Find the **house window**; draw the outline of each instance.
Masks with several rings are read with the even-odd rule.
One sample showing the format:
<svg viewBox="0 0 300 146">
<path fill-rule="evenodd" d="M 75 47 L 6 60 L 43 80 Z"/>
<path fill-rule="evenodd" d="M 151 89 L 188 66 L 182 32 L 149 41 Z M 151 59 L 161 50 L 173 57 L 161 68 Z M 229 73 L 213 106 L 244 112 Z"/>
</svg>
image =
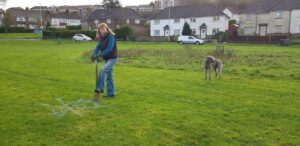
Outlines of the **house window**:
<svg viewBox="0 0 300 146">
<path fill-rule="evenodd" d="M 254 28 L 255 27 L 245 27 L 244 30 L 244 34 L 247 35 L 253 35 L 255 33 Z"/>
<path fill-rule="evenodd" d="M 192 29 L 192 34 L 195 35 L 196 35 L 196 29 Z"/>
<path fill-rule="evenodd" d="M 283 26 L 281 25 L 275 25 L 275 33 L 283 33 Z"/>
<path fill-rule="evenodd" d="M 129 18 L 128 20 L 127 18 L 126 23 L 129 24 L 130 22 Z"/>
<path fill-rule="evenodd" d="M 213 28 L 212 34 L 215 35 L 219 32 L 219 28 Z"/>
<path fill-rule="evenodd" d="M 252 21 L 252 15 L 246 15 L 246 21 Z"/>
<path fill-rule="evenodd" d="M 110 24 L 111 23 L 111 19 L 107 19 L 106 22 L 106 23 Z"/>
<path fill-rule="evenodd" d="M 161 24 L 160 23 L 160 20 L 154 20 L 154 24 L 157 25 Z"/>
<path fill-rule="evenodd" d="M 17 16 L 16 21 L 21 22 L 25 22 L 25 17 L 18 17 Z"/>
<path fill-rule="evenodd" d="M 136 19 L 135 22 L 135 24 L 140 24 L 140 20 L 138 19 Z"/>
<path fill-rule="evenodd" d="M 174 35 L 177 36 L 181 35 L 180 34 L 180 29 L 175 29 L 174 31 Z"/>
<path fill-rule="evenodd" d="M 154 34 L 155 36 L 159 36 L 160 34 L 160 30 L 154 30 Z"/>
<path fill-rule="evenodd" d="M 29 25 L 29 29 L 35 29 L 37 27 L 34 25 Z"/>
<path fill-rule="evenodd" d="M 276 17 L 274 18 L 278 19 L 282 19 L 283 17 L 283 12 L 281 11 L 277 12 L 276 13 Z"/>
<path fill-rule="evenodd" d="M 25 24 L 19 24 L 16 26 L 21 27 L 25 27 Z"/>
<path fill-rule="evenodd" d="M 174 19 L 174 23 L 180 23 L 180 19 Z"/>
<path fill-rule="evenodd" d="M 192 17 L 191 19 L 190 17 L 190 22 L 196 22 L 196 18 Z"/>
<path fill-rule="evenodd" d="M 32 22 L 37 22 L 37 18 L 29 18 L 29 21 Z"/>
<path fill-rule="evenodd" d="M 99 20 L 95 20 L 94 22 L 97 26 L 99 24 Z"/>
<path fill-rule="evenodd" d="M 214 23 L 215 22 L 220 20 L 220 17 L 218 16 L 214 16 L 213 19 Z"/>
</svg>

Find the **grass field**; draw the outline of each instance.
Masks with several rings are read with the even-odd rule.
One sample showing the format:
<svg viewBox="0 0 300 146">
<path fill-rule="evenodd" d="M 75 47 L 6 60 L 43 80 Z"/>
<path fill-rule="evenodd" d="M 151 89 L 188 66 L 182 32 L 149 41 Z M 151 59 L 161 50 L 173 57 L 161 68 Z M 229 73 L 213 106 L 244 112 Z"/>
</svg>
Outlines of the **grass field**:
<svg viewBox="0 0 300 146">
<path fill-rule="evenodd" d="M 0 33 L 0 39 L 38 39 L 42 37 L 38 34 L 32 33 Z"/>
<path fill-rule="evenodd" d="M 55 41 L 0 41 L 0 116 L 0 145 L 300 145 L 300 56 L 300 46 L 280 47 L 276 45 L 226 44 L 226 54 L 220 56 L 225 63 L 223 80 L 205 81 L 202 67 L 203 57 L 208 54 L 216 54 L 213 44 L 195 46 L 191 49 L 184 48 L 176 43 L 142 43 L 122 42 L 118 44 L 120 57 L 119 62 L 114 71 L 114 77 L 116 85 L 116 98 L 112 99 L 101 98 L 101 104 L 97 106 L 89 102 L 93 94 L 94 86 L 95 66 L 86 59 L 86 54 L 95 46 L 95 42 L 85 43 L 74 43 L 70 41 L 64 41 L 59 44 Z"/>
</svg>

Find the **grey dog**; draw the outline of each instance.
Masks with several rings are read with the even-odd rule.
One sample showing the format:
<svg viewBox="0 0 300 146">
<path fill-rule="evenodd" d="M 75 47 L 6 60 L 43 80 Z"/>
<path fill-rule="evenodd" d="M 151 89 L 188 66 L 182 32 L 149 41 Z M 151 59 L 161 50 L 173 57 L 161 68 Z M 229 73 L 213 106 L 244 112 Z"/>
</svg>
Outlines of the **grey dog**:
<svg viewBox="0 0 300 146">
<path fill-rule="evenodd" d="M 216 78 L 218 78 L 219 75 L 219 79 L 222 79 L 222 72 L 223 62 L 221 60 L 214 58 L 216 57 L 210 56 L 206 56 L 205 63 L 204 62 L 205 77 L 206 81 L 207 79 L 211 80 L 212 73 L 212 69 L 214 69 Z"/>
</svg>

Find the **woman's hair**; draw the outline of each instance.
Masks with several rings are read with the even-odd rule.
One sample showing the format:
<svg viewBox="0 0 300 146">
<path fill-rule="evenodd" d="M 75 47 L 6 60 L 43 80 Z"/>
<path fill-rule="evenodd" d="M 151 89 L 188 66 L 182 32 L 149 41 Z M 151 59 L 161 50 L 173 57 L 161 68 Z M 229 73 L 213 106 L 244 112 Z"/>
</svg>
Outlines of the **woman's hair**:
<svg viewBox="0 0 300 146">
<path fill-rule="evenodd" d="M 115 33 L 110 29 L 106 23 L 100 23 L 98 26 L 97 33 L 97 37 L 101 36 L 100 32 L 100 28 L 106 28 L 110 34 L 115 35 Z"/>
</svg>

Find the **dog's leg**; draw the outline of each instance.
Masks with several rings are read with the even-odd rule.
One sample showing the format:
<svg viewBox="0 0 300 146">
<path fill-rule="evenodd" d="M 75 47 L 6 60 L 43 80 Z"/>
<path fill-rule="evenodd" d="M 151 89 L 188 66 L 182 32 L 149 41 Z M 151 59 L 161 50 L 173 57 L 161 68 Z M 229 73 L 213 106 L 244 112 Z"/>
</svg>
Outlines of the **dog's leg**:
<svg viewBox="0 0 300 146">
<path fill-rule="evenodd" d="M 218 69 L 215 67 L 214 66 L 215 78 L 217 78 L 218 74 Z"/>
<path fill-rule="evenodd" d="M 219 76 L 221 80 L 222 78 L 222 66 L 221 64 L 219 71 Z"/>
<path fill-rule="evenodd" d="M 212 78 L 212 66 L 210 64 L 209 73 L 209 80 L 213 79 Z"/>
</svg>

